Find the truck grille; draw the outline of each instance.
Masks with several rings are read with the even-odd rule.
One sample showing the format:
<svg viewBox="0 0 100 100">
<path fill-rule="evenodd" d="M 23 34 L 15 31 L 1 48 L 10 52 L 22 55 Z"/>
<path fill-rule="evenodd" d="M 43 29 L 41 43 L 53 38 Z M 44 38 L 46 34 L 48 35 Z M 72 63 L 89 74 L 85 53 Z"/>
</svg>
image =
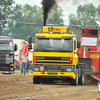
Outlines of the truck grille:
<svg viewBox="0 0 100 100">
<path fill-rule="evenodd" d="M 0 65 L 4 64 L 8 64 L 13 63 L 13 58 L 9 58 L 9 54 L 0 54 Z"/>
<path fill-rule="evenodd" d="M 41 57 L 37 56 L 36 59 L 37 60 L 63 60 L 70 61 L 70 57 Z"/>
<path fill-rule="evenodd" d="M 45 63 L 45 64 L 49 63 L 52 64 L 50 63 L 54 64 L 58 64 L 56 63 L 61 64 L 70 64 L 70 57 L 36 57 L 36 63 Z"/>
</svg>

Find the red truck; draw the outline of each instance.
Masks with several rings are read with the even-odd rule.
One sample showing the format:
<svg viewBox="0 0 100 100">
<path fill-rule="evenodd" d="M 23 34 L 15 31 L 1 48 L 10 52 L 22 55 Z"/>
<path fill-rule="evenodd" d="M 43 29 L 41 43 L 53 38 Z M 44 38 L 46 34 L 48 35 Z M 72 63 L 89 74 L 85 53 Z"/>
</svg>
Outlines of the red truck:
<svg viewBox="0 0 100 100">
<path fill-rule="evenodd" d="M 81 29 L 80 38 L 81 44 L 81 48 L 78 49 L 78 53 L 77 53 L 79 56 L 79 62 L 84 62 L 85 64 L 85 71 L 91 72 L 91 74 L 95 79 L 100 81 L 100 52 L 98 52 L 99 50 L 99 43 L 100 45 L 99 41 L 100 43 L 99 36 L 99 29 L 97 28 L 83 28 Z"/>
</svg>

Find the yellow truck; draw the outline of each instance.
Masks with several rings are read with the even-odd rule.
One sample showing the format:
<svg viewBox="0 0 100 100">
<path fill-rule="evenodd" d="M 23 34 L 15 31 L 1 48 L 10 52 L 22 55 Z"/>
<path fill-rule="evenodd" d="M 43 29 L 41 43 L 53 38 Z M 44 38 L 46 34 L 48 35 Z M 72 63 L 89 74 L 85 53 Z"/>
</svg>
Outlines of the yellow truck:
<svg viewBox="0 0 100 100">
<path fill-rule="evenodd" d="M 79 63 L 78 61 L 77 48 L 80 48 L 80 44 L 81 45 L 79 41 L 77 43 L 76 35 L 72 34 L 70 30 L 68 34 L 66 34 L 66 27 L 50 27 L 44 26 L 43 29 L 43 34 L 42 31 L 39 31 L 39 33 L 35 34 L 34 41 L 34 49 L 32 57 L 32 64 L 34 64 L 33 73 L 33 84 L 47 83 L 51 83 L 55 80 L 60 80 L 62 79 L 70 81 L 71 85 L 79 85 L 77 84 L 83 85 L 84 83 L 84 72 L 85 68 L 84 63 Z M 31 49 L 32 37 L 29 37 L 29 49 Z"/>
</svg>

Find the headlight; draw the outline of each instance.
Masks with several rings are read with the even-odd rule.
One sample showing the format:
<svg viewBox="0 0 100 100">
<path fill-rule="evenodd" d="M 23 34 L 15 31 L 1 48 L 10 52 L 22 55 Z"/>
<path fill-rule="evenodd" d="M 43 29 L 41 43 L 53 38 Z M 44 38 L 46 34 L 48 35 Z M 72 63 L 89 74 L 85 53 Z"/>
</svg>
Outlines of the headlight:
<svg viewBox="0 0 100 100">
<path fill-rule="evenodd" d="M 10 64 L 10 66 L 13 66 L 13 64 Z"/>
<path fill-rule="evenodd" d="M 9 55 L 9 58 L 13 58 L 12 54 L 10 57 Z"/>
<path fill-rule="evenodd" d="M 13 70 L 13 68 L 10 69 Z"/>
<path fill-rule="evenodd" d="M 70 72 L 73 70 L 71 68 L 66 68 L 68 69 L 65 71 Z"/>
<path fill-rule="evenodd" d="M 39 69 L 38 68 L 34 68 L 34 71 L 39 71 Z"/>
<path fill-rule="evenodd" d="M 12 50 L 10 53 L 11 54 L 13 54 Z"/>
</svg>

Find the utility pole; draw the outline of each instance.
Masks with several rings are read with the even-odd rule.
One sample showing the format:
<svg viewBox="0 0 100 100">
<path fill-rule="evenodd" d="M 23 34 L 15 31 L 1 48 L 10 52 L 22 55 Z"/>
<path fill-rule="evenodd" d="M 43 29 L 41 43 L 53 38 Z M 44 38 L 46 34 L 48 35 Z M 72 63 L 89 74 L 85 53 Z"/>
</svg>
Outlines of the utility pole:
<svg viewBox="0 0 100 100">
<path fill-rule="evenodd" d="M 1 35 L 2 37 L 3 29 L 3 23 L 6 21 L 4 20 L 0 20 L 1 28 L 0 36 Z"/>
</svg>

